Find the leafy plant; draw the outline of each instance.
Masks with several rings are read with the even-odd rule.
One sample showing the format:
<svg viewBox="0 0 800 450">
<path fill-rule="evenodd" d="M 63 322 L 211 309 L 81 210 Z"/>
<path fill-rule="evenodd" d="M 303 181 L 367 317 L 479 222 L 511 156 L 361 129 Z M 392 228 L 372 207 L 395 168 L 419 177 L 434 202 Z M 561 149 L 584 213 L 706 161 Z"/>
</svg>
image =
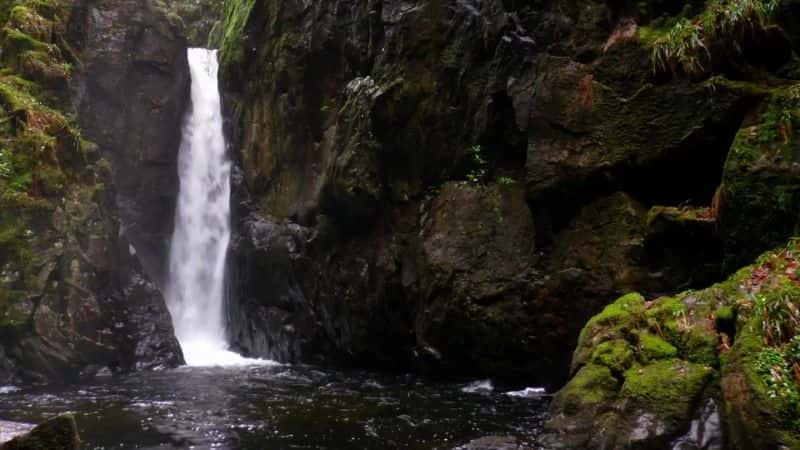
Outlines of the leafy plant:
<svg viewBox="0 0 800 450">
<path fill-rule="evenodd" d="M 653 49 L 652 58 L 654 68 L 675 71 L 679 68 L 688 74 L 696 74 L 704 72 L 703 59 L 710 59 L 711 55 L 709 49 L 712 43 L 721 43 L 732 48 L 736 51 L 740 51 L 740 43 L 747 38 L 747 33 L 753 30 L 765 27 L 770 24 L 781 0 L 711 0 L 707 4 L 705 11 L 692 19 L 682 18 L 660 37 L 652 40 Z"/>
<path fill-rule="evenodd" d="M 797 390 L 796 384 L 790 370 L 789 366 L 780 350 L 775 348 L 767 348 L 762 351 L 758 355 L 755 367 L 758 374 L 767 387 L 767 395 L 771 398 L 785 400 L 791 405 L 800 405 L 800 396 Z"/>
<path fill-rule="evenodd" d="M 786 356 L 790 363 L 795 364 L 800 363 L 800 335 L 795 335 L 797 336 L 792 337 L 786 347 Z"/>
<path fill-rule="evenodd" d="M 512 178 L 508 176 L 502 176 L 497 179 L 498 184 L 506 186 L 512 185 L 516 183 L 516 181 Z"/>
<path fill-rule="evenodd" d="M 654 67 L 666 70 L 674 70 L 678 66 L 682 67 L 687 73 L 702 73 L 701 50 L 710 56 L 703 37 L 702 28 L 695 22 L 688 19 L 683 19 L 678 22 L 662 37 L 655 41 L 652 56 L 652 60 Z"/>
<path fill-rule="evenodd" d="M 473 167 L 466 175 L 467 180 L 472 183 L 481 183 L 487 174 L 487 161 L 483 155 L 483 150 L 481 145 L 475 145 L 469 149 L 471 162 Z"/>
<path fill-rule="evenodd" d="M 780 293 L 776 295 L 757 295 L 754 300 L 755 313 L 761 328 L 765 341 L 768 345 L 779 346 L 795 336 L 800 320 L 800 312 L 790 296 L 785 293 Z"/>
<path fill-rule="evenodd" d="M 13 172 L 13 161 L 10 152 L 4 149 L 0 151 L 0 178 L 8 178 L 12 176 Z"/>
</svg>

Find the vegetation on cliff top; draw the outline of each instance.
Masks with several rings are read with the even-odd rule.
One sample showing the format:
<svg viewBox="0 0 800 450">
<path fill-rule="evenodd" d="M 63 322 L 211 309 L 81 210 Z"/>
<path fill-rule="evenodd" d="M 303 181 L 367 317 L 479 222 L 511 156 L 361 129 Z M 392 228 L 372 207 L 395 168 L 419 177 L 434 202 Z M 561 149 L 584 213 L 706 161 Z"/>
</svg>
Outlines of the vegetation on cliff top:
<svg viewBox="0 0 800 450">
<path fill-rule="evenodd" d="M 753 31 L 765 28 L 770 24 L 779 5 L 780 0 L 710 0 L 705 5 L 703 10 L 696 14 L 694 5 L 687 3 L 682 13 L 677 16 L 661 18 L 650 25 L 641 29 L 639 35 L 644 42 L 652 46 L 652 59 L 654 67 L 658 69 L 675 71 L 680 70 L 690 75 L 704 72 L 715 46 L 738 49 L 740 44 L 751 36 Z"/>
<path fill-rule="evenodd" d="M 220 33 L 221 37 L 220 51 L 221 57 L 221 65 L 227 65 L 242 61 L 244 57 L 244 49 L 241 41 L 245 26 L 252 10 L 255 5 L 255 0 L 237 0 L 233 1 L 225 1 L 223 6 L 222 17 L 222 26 L 224 27 Z"/>
</svg>

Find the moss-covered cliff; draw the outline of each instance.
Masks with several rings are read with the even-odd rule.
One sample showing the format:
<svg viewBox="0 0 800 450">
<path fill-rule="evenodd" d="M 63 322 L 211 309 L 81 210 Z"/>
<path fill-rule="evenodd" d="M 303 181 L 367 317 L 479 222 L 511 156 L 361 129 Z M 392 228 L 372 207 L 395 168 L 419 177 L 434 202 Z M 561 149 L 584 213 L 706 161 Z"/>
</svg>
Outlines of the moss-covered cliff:
<svg viewBox="0 0 800 450">
<path fill-rule="evenodd" d="M 114 371 L 177 364 L 182 358 L 159 292 L 142 273 L 136 257 L 129 253 L 129 242 L 120 229 L 114 172 L 107 149 L 90 142 L 79 129 L 75 105 L 79 96 L 85 104 L 92 95 L 72 88 L 95 80 L 85 72 L 93 48 L 78 39 L 87 11 L 99 6 L 63 0 L 41 1 L 15 0 L 0 3 L 2 51 L 0 77 L 0 269 L 0 381 L 18 378 L 38 380 L 68 380 L 91 374 L 106 366 Z"/>
</svg>

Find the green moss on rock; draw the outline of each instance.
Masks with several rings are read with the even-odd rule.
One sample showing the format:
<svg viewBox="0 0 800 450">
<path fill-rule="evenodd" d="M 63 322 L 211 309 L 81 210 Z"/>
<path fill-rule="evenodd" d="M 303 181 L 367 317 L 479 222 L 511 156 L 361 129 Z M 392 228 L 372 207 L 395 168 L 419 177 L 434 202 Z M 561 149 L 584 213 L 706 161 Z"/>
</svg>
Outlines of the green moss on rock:
<svg viewBox="0 0 800 450">
<path fill-rule="evenodd" d="M 634 354 L 628 342 L 618 339 L 604 342 L 597 346 L 591 358 L 592 363 L 607 367 L 615 373 L 620 374 L 629 368 L 635 362 Z"/>
<path fill-rule="evenodd" d="M 585 328 L 590 328 L 599 325 L 606 325 L 623 322 L 628 320 L 635 319 L 643 315 L 645 311 L 644 304 L 644 297 L 638 293 L 631 293 L 620 298 L 613 303 L 605 307 L 603 311 L 591 319 Z"/>
<path fill-rule="evenodd" d="M 597 407 L 615 399 L 620 386 L 618 379 L 614 377 L 610 369 L 605 366 L 594 364 L 589 364 L 580 369 L 567 386 L 558 393 L 553 403 L 558 410 L 568 414 L 575 414 L 587 408 Z"/>
<path fill-rule="evenodd" d="M 794 373 L 800 366 L 800 336 L 797 325 L 800 297 L 800 252 L 793 240 L 786 248 L 764 253 L 754 265 L 743 268 L 724 281 L 705 289 L 647 301 L 638 294 L 629 294 L 608 307 L 585 326 L 572 365 L 581 370 L 591 366 L 578 383 L 573 379 L 563 388 L 566 398 L 572 399 L 569 412 L 562 409 L 564 403 L 553 402 L 551 428 L 561 431 L 564 424 L 578 424 L 574 429 L 586 434 L 575 441 L 593 442 L 593 449 L 629 441 L 640 419 L 649 424 L 641 445 L 662 446 L 689 425 L 701 400 L 710 396 L 723 405 L 724 420 L 731 425 L 732 448 L 796 448 L 800 438 L 800 395 Z M 615 391 L 609 382 L 600 396 L 595 389 L 591 394 L 594 400 L 590 413 L 580 410 L 581 391 L 594 389 L 587 375 L 601 373 L 599 368 L 607 369 L 619 382 Z M 629 366 L 623 373 L 618 369 Z"/>
<path fill-rule="evenodd" d="M 220 51 L 222 65 L 228 65 L 243 61 L 244 53 L 242 42 L 242 35 L 245 28 L 251 12 L 256 2 L 255 0 L 226 0 L 223 6 L 223 13 Z"/>
<path fill-rule="evenodd" d="M 800 127 L 800 84 L 776 88 L 759 109 L 747 119 L 736 136 L 724 168 L 723 177 L 723 193 L 724 205 L 721 218 L 720 231 L 727 248 L 737 251 L 728 255 L 729 265 L 737 265 L 767 249 L 779 245 L 797 231 L 800 215 L 800 185 L 796 182 L 800 171 L 797 164 L 800 159 L 800 148 L 797 144 Z"/>
<path fill-rule="evenodd" d="M 720 48 L 737 47 L 747 36 L 746 32 L 767 27 L 771 24 L 780 4 L 780 0 L 711 0 L 704 3 L 702 10 L 698 10 L 696 3 L 687 2 L 680 14 L 661 18 L 638 32 L 639 40 L 652 47 L 652 59 L 654 67 L 664 70 L 681 71 L 688 74 L 697 74 L 706 70 L 713 51 L 719 51 Z"/>
<path fill-rule="evenodd" d="M 713 374 L 713 369 L 707 366 L 691 363 L 676 359 L 671 359 L 640 367 L 635 367 L 625 372 L 625 381 L 621 389 L 620 396 L 642 405 L 652 411 L 663 420 L 674 422 L 685 422 L 687 418 L 691 417 L 696 401 Z"/>
<path fill-rule="evenodd" d="M 715 324 L 718 330 L 719 330 L 733 326 L 735 326 L 736 316 L 736 312 L 733 306 L 724 306 L 717 309 L 715 313 Z"/>
<path fill-rule="evenodd" d="M 647 363 L 658 360 L 663 359 L 673 358 L 677 356 L 677 349 L 672 345 L 663 339 L 649 332 L 644 332 L 639 335 L 639 354 L 643 363 Z"/>
</svg>

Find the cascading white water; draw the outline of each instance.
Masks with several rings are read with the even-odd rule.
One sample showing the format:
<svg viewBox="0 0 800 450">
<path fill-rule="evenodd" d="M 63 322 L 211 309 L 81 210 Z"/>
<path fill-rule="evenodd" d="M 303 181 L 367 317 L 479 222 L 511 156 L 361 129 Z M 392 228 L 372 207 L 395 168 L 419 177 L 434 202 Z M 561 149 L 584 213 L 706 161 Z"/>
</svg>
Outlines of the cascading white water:
<svg viewBox="0 0 800 450">
<path fill-rule="evenodd" d="M 167 305 L 172 317 L 176 335 L 182 347 L 187 364 L 191 366 L 237 365 L 259 363 L 228 350 L 224 316 L 224 285 L 226 258 L 230 237 L 230 180 L 231 164 L 226 155 L 217 78 L 218 66 L 217 51 L 191 47 L 187 52 L 191 75 L 191 108 L 185 120 L 179 156 L 179 170 L 180 188 L 170 255 L 169 278 L 166 295 Z"/>
</svg>

